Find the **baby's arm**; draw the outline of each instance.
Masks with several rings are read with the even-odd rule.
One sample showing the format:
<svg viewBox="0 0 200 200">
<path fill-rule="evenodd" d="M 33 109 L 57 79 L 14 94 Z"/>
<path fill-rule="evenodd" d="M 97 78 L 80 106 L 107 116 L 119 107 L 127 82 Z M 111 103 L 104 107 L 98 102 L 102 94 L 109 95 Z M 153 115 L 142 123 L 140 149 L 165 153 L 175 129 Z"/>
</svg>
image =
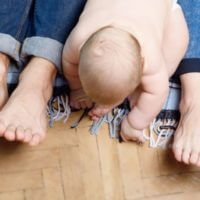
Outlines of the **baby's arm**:
<svg viewBox="0 0 200 200">
<path fill-rule="evenodd" d="M 122 130 L 121 134 L 123 139 L 134 140 L 139 140 L 140 142 L 144 142 L 144 139 L 142 137 L 142 131 L 149 126 L 149 125 L 161 110 L 163 105 L 164 105 L 168 92 L 169 87 L 168 84 L 168 77 L 167 73 L 164 69 L 163 72 L 152 75 L 149 77 L 143 79 L 142 91 L 138 98 L 136 103 L 134 104 L 133 102 L 133 106 L 131 111 L 125 119 L 122 124 Z"/>
<path fill-rule="evenodd" d="M 92 102 L 90 100 L 83 91 L 79 76 L 78 70 L 79 60 L 80 45 L 81 41 L 82 38 L 78 37 L 77 36 L 76 32 L 73 32 L 77 29 L 74 29 L 68 39 L 65 45 L 63 52 L 62 62 L 63 66 L 63 71 L 64 75 L 68 82 L 70 89 L 70 106 L 76 109 L 81 109 L 89 108 L 92 106 Z"/>
</svg>

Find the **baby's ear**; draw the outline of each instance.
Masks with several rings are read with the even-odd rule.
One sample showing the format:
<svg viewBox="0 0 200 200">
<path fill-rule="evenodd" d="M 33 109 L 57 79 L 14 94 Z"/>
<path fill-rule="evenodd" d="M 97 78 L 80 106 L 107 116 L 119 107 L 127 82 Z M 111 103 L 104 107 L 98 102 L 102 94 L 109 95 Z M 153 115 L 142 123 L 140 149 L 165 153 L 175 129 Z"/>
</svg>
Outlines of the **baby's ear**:
<svg viewBox="0 0 200 200">
<path fill-rule="evenodd" d="M 143 69 L 145 62 L 145 60 L 143 56 L 141 56 L 140 61 L 141 65 L 141 69 Z"/>
<path fill-rule="evenodd" d="M 141 65 L 144 66 L 144 58 L 145 57 L 141 56 Z"/>
</svg>

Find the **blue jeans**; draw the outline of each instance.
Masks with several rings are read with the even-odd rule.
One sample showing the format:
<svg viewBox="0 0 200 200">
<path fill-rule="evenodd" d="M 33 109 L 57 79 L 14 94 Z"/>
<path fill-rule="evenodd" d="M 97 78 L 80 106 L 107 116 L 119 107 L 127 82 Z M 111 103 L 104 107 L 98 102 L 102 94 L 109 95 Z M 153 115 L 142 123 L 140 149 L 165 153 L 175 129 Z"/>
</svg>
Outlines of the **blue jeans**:
<svg viewBox="0 0 200 200">
<path fill-rule="evenodd" d="M 83 10 L 86 0 L 1 0 L 0 17 L 0 51 L 8 55 L 12 58 L 19 63 L 26 60 L 27 57 L 31 56 L 35 56 L 44 58 L 50 61 L 56 65 L 60 71 L 61 67 L 61 58 L 63 46 L 67 37 L 77 22 L 81 12 Z"/>
<path fill-rule="evenodd" d="M 186 54 L 185 57 L 180 64 L 178 69 L 176 73 L 176 75 L 180 75 L 186 73 L 196 72 L 200 72 L 200 0 L 180 0 L 178 1 L 182 8 L 187 21 L 188 26 L 190 35 L 190 40 L 188 49 Z"/>
</svg>

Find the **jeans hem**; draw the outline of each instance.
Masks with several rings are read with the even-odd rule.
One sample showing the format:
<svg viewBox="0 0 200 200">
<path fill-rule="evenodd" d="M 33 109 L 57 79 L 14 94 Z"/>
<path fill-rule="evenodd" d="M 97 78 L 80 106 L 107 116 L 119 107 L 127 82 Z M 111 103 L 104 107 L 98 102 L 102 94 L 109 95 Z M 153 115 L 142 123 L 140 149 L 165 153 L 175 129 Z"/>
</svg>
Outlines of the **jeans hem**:
<svg viewBox="0 0 200 200">
<path fill-rule="evenodd" d="M 8 34 L 0 33 L 0 52 L 1 52 L 9 56 L 15 60 L 15 61 L 19 62 L 20 59 L 19 56 L 21 45 L 21 43 L 15 39 L 15 38 Z"/>
<path fill-rule="evenodd" d="M 56 65 L 57 70 L 61 73 L 62 73 L 61 60 L 63 48 L 63 44 L 55 40 L 50 38 L 34 36 L 35 37 L 26 38 L 23 44 L 21 52 L 21 59 L 24 60 L 28 57 L 30 56 L 34 56 L 43 58 L 48 60 L 54 64 Z"/>
</svg>

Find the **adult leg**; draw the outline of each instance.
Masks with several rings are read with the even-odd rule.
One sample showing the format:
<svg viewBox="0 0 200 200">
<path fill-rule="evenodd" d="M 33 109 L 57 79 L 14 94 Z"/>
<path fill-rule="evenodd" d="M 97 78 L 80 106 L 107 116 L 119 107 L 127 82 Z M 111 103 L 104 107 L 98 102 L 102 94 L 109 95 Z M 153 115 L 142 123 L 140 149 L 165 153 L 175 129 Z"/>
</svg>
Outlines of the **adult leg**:
<svg viewBox="0 0 200 200">
<path fill-rule="evenodd" d="M 19 50 L 22 42 L 26 33 L 27 28 L 28 24 L 28 10 L 29 12 L 31 6 L 32 0 L 19 0 L 21 1 L 13 0 L 1 0 L 0 19 L 0 72 L 0 110 L 8 99 L 7 82 L 7 75 L 10 58 L 14 59 L 15 61 L 19 61 Z"/>
<path fill-rule="evenodd" d="M 0 95 L 1 93 L 0 98 L 0 111 L 6 102 L 8 98 L 7 80 L 7 73 L 9 64 L 9 60 L 8 56 L 2 53 L 0 53 Z"/>
<path fill-rule="evenodd" d="M 176 5 L 174 9 L 172 10 L 171 15 L 169 19 L 168 25 L 166 27 L 163 43 L 163 52 L 166 63 L 166 66 L 170 77 L 173 75 L 177 68 L 180 62 L 183 58 L 186 52 L 188 45 L 189 41 L 189 37 L 187 25 L 181 8 L 180 6 Z"/>
<path fill-rule="evenodd" d="M 46 109 L 48 100 L 49 100 L 52 94 L 53 83 L 56 75 L 57 70 L 61 72 L 61 58 L 63 46 L 67 36 L 77 21 L 84 4 L 83 0 L 76 1 L 72 0 L 49 0 L 48 2 L 45 0 L 35 0 L 35 3 L 32 15 L 33 17 L 32 25 L 30 31 L 29 38 L 26 39 L 23 45 L 21 55 L 24 60 L 29 57 L 30 61 L 21 75 L 18 86 L 8 102 L 0 114 L 0 119 L 6 119 L 4 128 L 5 137 L 10 140 L 17 140 L 28 143 L 31 145 L 36 145 L 43 140 L 46 134 L 47 128 Z"/>
<path fill-rule="evenodd" d="M 182 61 L 177 72 L 180 77 L 182 88 L 182 94 L 180 106 L 181 117 L 180 122 L 175 134 L 173 148 L 174 153 L 177 160 L 183 162 L 187 164 L 192 164 L 196 165 L 200 167 L 200 105 L 200 69 L 200 37 L 199 33 L 200 27 L 200 15 L 199 11 L 200 7 L 200 3 L 198 0 L 194 0 L 189 2 L 186 0 L 179 0 L 185 14 L 188 23 L 190 35 L 190 43 L 189 48 L 186 54 L 186 58 Z"/>
</svg>

